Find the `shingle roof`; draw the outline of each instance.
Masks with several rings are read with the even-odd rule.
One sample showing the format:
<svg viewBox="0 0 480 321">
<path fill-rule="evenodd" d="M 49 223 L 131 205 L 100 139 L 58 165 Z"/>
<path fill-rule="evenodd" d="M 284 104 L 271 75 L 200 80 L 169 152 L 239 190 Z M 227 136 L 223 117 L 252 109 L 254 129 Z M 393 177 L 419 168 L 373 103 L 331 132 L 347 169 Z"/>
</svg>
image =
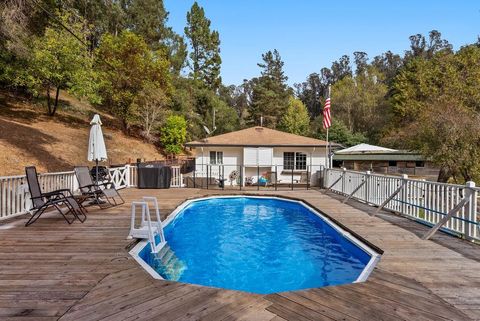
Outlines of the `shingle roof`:
<svg viewBox="0 0 480 321">
<path fill-rule="evenodd" d="M 322 147 L 327 145 L 326 141 L 311 138 L 288 133 L 263 127 L 252 127 L 246 129 L 210 137 L 206 139 L 202 140 L 193 141 L 186 144 L 187 147 L 216 146 L 245 146 L 258 147 L 262 146 L 279 147 L 285 146 L 300 147 Z M 338 144 L 332 143 L 330 145 L 336 145 Z"/>
</svg>

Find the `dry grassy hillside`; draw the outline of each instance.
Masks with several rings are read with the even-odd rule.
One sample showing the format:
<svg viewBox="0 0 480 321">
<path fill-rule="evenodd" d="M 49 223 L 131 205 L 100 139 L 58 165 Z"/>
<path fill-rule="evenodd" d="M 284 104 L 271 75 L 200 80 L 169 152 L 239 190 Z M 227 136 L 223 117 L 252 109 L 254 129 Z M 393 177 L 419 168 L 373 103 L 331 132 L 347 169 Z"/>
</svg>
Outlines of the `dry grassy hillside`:
<svg viewBox="0 0 480 321">
<path fill-rule="evenodd" d="M 75 164 L 88 164 L 86 159 L 89 130 L 89 121 L 97 110 L 87 104 L 78 101 L 67 95 L 61 95 L 61 107 L 54 117 L 45 116 L 45 108 L 39 103 L 34 104 L 27 100 L 18 97 L 10 93 L 0 91 L 0 176 L 23 174 L 25 165 L 36 165 L 39 172 L 71 170 Z M 164 158 L 159 150 L 154 146 L 135 138 L 124 135 L 118 128 L 118 124 L 114 118 L 106 114 L 100 113 L 102 120 L 105 139 L 110 164 L 119 164 L 139 158 L 151 160 Z"/>
</svg>

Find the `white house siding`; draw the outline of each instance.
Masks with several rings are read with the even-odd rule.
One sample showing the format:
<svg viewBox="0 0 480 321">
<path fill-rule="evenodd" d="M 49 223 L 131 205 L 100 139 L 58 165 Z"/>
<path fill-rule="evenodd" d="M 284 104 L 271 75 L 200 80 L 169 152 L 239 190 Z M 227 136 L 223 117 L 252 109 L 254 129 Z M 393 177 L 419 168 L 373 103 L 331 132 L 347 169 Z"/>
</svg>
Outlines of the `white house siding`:
<svg viewBox="0 0 480 321">
<path fill-rule="evenodd" d="M 197 147 L 196 150 L 196 175 L 199 177 L 206 177 L 207 175 L 207 165 L 211 165 L 210 162 L 210 151 L 219 151 L 223 152 L 223 162 L 224 166 L 219 166 L 213 165 L 208 168 L 209 171 L 208 176 L 210 177 L 221 178 L 222 174 L 226 180 L 226 184 L 236 184 L 236 182 L 230 182 L 229 178 L 230 174 L 234 171 L 239 171 L 242 164 L 243 156 L 243 147 Z"/>
<path fill-rule="evenodd" d="M 198 147 L 195 149 L 196 155 L 196 175 L 206 177 L 207 175 L 207 165 L 210 165 L 210 151 L 223 151 L 223 176 L 226 180 L 225 185 L 236 185 L 237 181 L 230 181 L 229 176 L 234 171 L 239 171 L 242 169 L 241 165 L 245 165 L 243 177 L 257 177 L 257 164 L 260 166 L 258 172 L 262 175 L 268 172 L 272 172 L 277 171 L 279 183 L 290 183 L 292 179 L 291 173 L 283 170 L 283 152 L 301 152 L 307 154 L 307 164 L 312 185 L 315 185 L 318 180 L 316 173 L 320 168 L 326 164 L 324 148 L 302 147 L 262 147 L 258 148 L 242 147 Z M 213 165 L 209 169 L 208 177 L 222 178 L 222 167 Z M 293 176 L 294 181 L 298 182 L 301 175 L 296 171 Z"/>
<path fill-rule="evenodd" d="M 320 170 L 321 166 L 326 166 L 326 161 L 325 148 L 315 147 L 317 148 L 309 147 L 278 147 L 274 148 L 273 155 L 273 161 L 277 166 L 278 180 L 280 180 L 280 183 L 285 182 L 291 182 L 292 178 L 291 171 L 283 169 L 283 160 L 284 152 L 301 152 L 307 154 L 307 167 L 310 173 L 311 182 L 314 186 L 317 180 L 316 172 Z M 294 172 L 293 179 L 298 181 L 300 179 L 300 175 Z"/>
</svg>

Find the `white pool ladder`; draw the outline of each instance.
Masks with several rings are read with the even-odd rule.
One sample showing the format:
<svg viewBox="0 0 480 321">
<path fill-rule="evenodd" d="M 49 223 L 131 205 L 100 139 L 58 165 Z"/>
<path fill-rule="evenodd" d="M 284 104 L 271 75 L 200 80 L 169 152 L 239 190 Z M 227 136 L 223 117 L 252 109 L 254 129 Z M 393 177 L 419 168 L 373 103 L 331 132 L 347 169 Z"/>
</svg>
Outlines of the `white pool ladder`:
<svg viewBox="0 0 480 321">
<path fill-rule="evenodd" d="M 157 200 L 155 197 L 143 197 L 141 201 L 135 201 L 131 203 L 131 228 L 127 238 L 129 239 L 133 238 L 148 239 L 151 246 L 152 253 L 157 253 L 164 247 L 166 243 Z M 141 209 L 141 221 L 139 227 L 135 227 L 135 222 L 136 214 L 138 209 Z M 152 221 L 150 213 L 150 208 L 149 203 L 152 202 L 156 216 L 156 220 Z M 157 244 L 156 239 L 156 235 L 159 235 L 160 243 Z"/>
</svg>

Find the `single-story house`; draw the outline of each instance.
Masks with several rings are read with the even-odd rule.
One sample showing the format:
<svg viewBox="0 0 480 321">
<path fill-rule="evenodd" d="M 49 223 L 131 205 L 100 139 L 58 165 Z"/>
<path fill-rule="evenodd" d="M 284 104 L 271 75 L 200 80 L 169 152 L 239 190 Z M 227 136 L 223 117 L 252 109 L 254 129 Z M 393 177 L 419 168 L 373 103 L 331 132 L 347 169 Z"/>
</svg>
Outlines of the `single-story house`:
<svg viewBox="0 0 480 321">
<path fill-rule="evenodd" d="M 195 177 L 206 177 L 225 180 L 225 185 L 274 184 L 288 184 L 292 182 L 300 184 L 307 184 L 307 177 L 314 186 L 318 171 L 327 164 L 326 153 L 327 141 L 301 136 L 258 126 L 186 143 L 186 147 L 190 147 L 194 151 L 195 157 Z"/>
<path fill-rule="evenodd" d="M 437 180 L 440 169 L 434 164 L 419 153 L 408 151 L 398 150 L 367 144 L 360 144 L 344 149 L 335 151 L 333 158 L 333 167 L 344 167 L 350 170 L 365 171 L 369 170 L 373 172 L 385 174 L 405 174 L 430 180 Z"/>
</svg>

